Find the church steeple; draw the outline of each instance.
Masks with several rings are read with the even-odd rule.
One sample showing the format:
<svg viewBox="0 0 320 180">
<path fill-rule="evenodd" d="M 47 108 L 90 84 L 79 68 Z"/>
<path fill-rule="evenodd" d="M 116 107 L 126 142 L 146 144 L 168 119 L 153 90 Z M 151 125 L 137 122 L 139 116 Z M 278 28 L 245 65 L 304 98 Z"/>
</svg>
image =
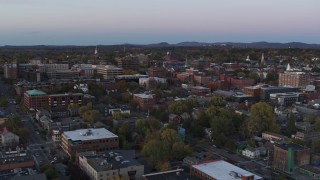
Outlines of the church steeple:
<svg viewBox="0 0 320 180">
<path fill-rule="evenodd" d="M 247 62 L 250 62 L 250 56 L 248 55 L 246 59 Z"/>
<path fill-rule="evenodd" d="M 185 68 L 189 67 L 188 60 L 187 56 L 185 60 L 185 66 L 184 64 Z"/>
<path fill-rule="evenodd" d="M 97 45 L 94 52 L 95 55 L 98 55 L 98 52 Z"/>
<path fill-rule="evenodd" d="M 265 65 L 265 61 L 264 54 L 262 52 L 261 63 L 259 64 L 264 65 Z"/>
<path fill-rule="evenodd" d="M 286 71 L 290 71 L 291 69 L 289 62 L 286 69 Z"/>
</svg>

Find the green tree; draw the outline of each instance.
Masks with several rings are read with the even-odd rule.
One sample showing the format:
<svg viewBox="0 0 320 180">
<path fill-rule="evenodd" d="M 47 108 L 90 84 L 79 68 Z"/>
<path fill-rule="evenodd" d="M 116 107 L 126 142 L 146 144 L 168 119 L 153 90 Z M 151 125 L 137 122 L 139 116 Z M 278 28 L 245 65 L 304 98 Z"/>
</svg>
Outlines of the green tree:
<svg viewBox="0 0 320 180">
<path fill-rule="evenodd" d="M 280 128 L 275 118 L 272 107 L 262 101 L 251 106 L 250 111 L 250 115 L 247 124 L 247 129 L 248 135 L 259 135 L 264 131 L 279 132 Z"/>
<path fill-rule="evenodd" d="M 0 97 L 0 106 L 6 106 L 8 103 L 7 99 L 3 97 Z"/>
<path fill-rule="evenodd" d="M 293 134 L 297 133 L 296 132 L 296 128 L 295 123 L 297 119 L 295 115 L 291 113 L 288 118 L 287 121 L 287 125 L 286 123 L 287 127 L 287 133 L 289 137 Z"/>
<path fill-rule="evenodd" d="M 45 173 L 46 177 L 50 180 L 59 178 L 58 177 L 58 174 L 54 169 L 52 165 L 50 164 L 44 163 L 46 164 L 41 164 L 40 167 L 41 172 Z"/>
<path fill-rule="evenodd" d="M 313 126 L 315 131 L 320 131 L 320 120 L 317 120 L 314 124 Z"/>
<path fill-rule="evenodd" d="M 257 73 L 253 72 L 251 72 L 248 74 L 248 78 L 254 79 L 256 83 L 259 82 L 260 77 Z"/>
<path fill-rule="evenodd" d="M 118 130 L 118 134 L 121 135 L 125 136 L 124 137 L 128 138 L 130 134 L 130 125 L 129 127 L 128 123 L 122 123 L 119 128 Z"/>
<path fill-rule="evenodd" d="M 312 141 L 311 145 L 311 149 L 313 153 L 320 153 L 320 139 L 318 136 L 317 138 L 313 138 Z"/>
<path fill-rule="evenodd" d="M 243 72 L 239 72 L 238 71 L 237 76 L 242 78 L 246 77 L 246 74 Z"/>
<path fill-rule="evenodd" d="M 179 141 L 179 137 L 176 131 L 172 129 L 166 128 L 168 129 L 164 129 L 161 133 L 161 140 L 164 142 L 168 143 L 170 146 L 174 144 L 172 143 Z"/>
<path fill-rule="evenodd" d="M 162 163 L 173 160 L 180 160 L 186 156 L 190 155 L 192 151 L 190 147 L 189 146 L 184 144 L 179 137 L 176 131 L 172 129 L 167 128 L 160 131 L 155 131 L 147 133 L 146 140 L 145 139 L 146 142 L 143 147 L 142 151 L 144 155 L 148 156 L 149 159 L 152 166 L 156 167 L 159 171 L 160 170 L 162 169 L 158 166 Z"/>
<path fill-rule="evenodd" d="M 87 106 L 81 106 L 79 109 L 79 113 L 82 118 L 85 113 L 85 112 L 90 110 L 92 109 Z"/>
<path fill-rule="evenodd" d="M 20 138 L 22 141 L 26 143 L 28 141 L 30 134 L 30 130 L 28 128 L 22 127 L 23 128 L 19 128 L 17 132 L 17 134 Z"/>
<path fill-rule="evenodd" d="M 210 101 L 206 103 L 206 105 L 207 107 L 214 106 L 220 107 L 223 106 L 223 101 L 222 97 L 218 96 L 213 96 L 210 100 Z"/>
<path fill-rule="evenodd" d="M 188 111 L 188 107 L 184 101 L 175 101 L 171 103 L 170 103 L 168 107 L 169 112 L 172 113 L 180 115 L 183 113 Z"/>
<path fill-rule="evenodd" d="M 96 121 L 99 117 L 100 115 L 98 111 L 96 110 L 87 110 L 89 111 L 85 111 L 85 112 L 82 117 L 83 117 L 84 121 L 89 122 L 91 123 Z"/>
</svg>

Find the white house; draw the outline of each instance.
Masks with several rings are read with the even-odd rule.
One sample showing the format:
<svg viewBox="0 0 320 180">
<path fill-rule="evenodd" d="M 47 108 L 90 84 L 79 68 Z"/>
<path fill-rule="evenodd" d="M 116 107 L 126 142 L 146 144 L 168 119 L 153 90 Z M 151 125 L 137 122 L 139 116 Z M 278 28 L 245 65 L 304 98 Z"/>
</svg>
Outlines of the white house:
<svg viewBox="0 0 320 180">
<path fill-rule="evenodd" d="M 4 128 L 2 133 L 1 134 L 1 140 L 2 146 L 11 146 L 19 144 L 19 136 L 18 136 L 11 132 L 6 128 Z"/>
<path fill-rule="evenodd" d="M 242 151 L 242 155 L 243 155 L 250 158 L 259 158 L 260 156 L 260 151 L 256 148 L 251 147 L 247 147 L 246 149 Z"/>
</svg>

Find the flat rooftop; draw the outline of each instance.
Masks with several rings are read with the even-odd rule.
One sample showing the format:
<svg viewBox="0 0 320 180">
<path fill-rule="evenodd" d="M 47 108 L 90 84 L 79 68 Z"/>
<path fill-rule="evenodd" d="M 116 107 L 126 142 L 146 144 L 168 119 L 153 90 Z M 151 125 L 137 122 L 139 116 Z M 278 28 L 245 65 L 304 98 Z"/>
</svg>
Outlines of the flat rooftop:
<svg viewBox="0 0 320 180">
<path fill-rule="evenodd" d="M 135 94 L 133 95 L 143 99 L 150 99 L 151 98 L 152 100 L 153 96 L 149 94 Z"/>
<path fill-rule="evenodd" d="M 111 170 L 112 169 L 116 169 L 123 168 L 131 166 L 138 166 L 143 165 L 137 161 L 136 158 L 135 151 L 133 150 L 117 150 L 113 151 L 108 151 L 99 153 L 93 152 L 85 152 L 77 154 L 81 157 L 86 157 L 88 164 L 94 169 L 98 172 Z"/>
<path fill-rule="evenodd" d="M 219 161 L 215 161 L 204 163 L 203 163 L 192 165 L 192 167 L 214 178 L 218 180 L 235 179 L 237 179 L 230 175 L 231 172 L 237 173 L 237 174 L 241 179 L 241 175 L 247 176 L 251 176 L 254 175 L 254 179 L 257 180 L 259 180 L 263 178 L 259 176 L 243 169 L 227 162 L 222 160 L 217 160 Z"/>
<path fill-rule="evenodd" d="M 46 95 L 46 93 L 40 90 L 33 89 L 35 90 L 30 90 L 26 91 L 27 94 L 31 96 Z"/>
<path fill-rule="evenodd" d="M 298 89 L 293 87 L 278 86 L 269 86 L 267 87 L 261 87 L 261 89 L 266 90 L 281 89 Z"/>
<path fill-rule="evenodd" d="M 104 128 L 99 128 L 97 129 L 80 129 L 72 131 L 66 131 L 63 133 L 67 139 L 69 139 L 73 141 L 77 141 L 92 140 L 99 139 L 112 138 L 119 137 L 116 135 Z"/>
<path fill-rule="evenodd" d="M 57 97 L 60 96 L 83 96 L 83 93 L 66 93 L 62 94 L 54 94 L 48 95 L 52 97 L 57 96 Z"/>
<path fill-rule="evenodd" d="M 306 149 L 305 147 L 295 144 L 291 143 L 292 144 L 286 144 L 276 145 L 282 149 L 287 150 L 290 148 L 292 148 L 294 150 L 298 151 Z"/>
</svg>

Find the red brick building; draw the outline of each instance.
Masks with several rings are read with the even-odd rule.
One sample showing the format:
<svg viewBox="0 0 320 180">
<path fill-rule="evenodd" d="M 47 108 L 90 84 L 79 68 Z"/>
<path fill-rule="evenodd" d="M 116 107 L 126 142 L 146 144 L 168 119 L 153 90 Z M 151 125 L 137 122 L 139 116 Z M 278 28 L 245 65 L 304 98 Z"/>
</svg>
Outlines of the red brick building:
<svg viewBox="0 0 320 180">
<path fill-rule="evenodd" d="M 311 152 L 309 148 L 305 148 L 301 146 L 294 144 L 283 144 L 281 145 L 275 145 L 274 148 L 273 167 L 283 171 L 291 173 L 295 168 L 301 166 L 305 165 L 310 164 Z"/>
<path fill-rule="evenodd" d="M 249 95 L 255 97 L 260 97 L 260 91 L 261 91 L 260 87 L 254 86 L 246 86 L 248 87 L 244 87 L 243 92 L 244 90 L 244 94 Z"/>
<path fill-rule="evenodd" d="M 283 73 L 279 73 L 279 86 L 289 86 L 301 88 L 305 88 L 310 82 L 310 76 L 307 74 L 303 72 L 296 72 L 286 71 Z"/>
<path fill-rule="evenodd" d="M 100 128 L 96 129 L 80 129 L 73 131 L 64 131 L 61 137 L 61 141 L 62 149 L 70 156 L 78 152 L 95 151 L 99 151 L 97 152 L 118 149 L 119 145 L 118 136 L 116 135 L 104 128 Z"/>
<path fill-rule="evenodd" d="M 83 103 L 83 96 L 85 96 L 81 93 L 68 93 L 64 94 L 58 94 L 48 95 L 48 108 L 51 109 L 57 110 L 60 109 L 65 109 L 67 108 L 69 104 L 75 104 L 82 105 Z"/>
<path fill-rule="evenodd" d="M 153 107 L 155 104 L 155 99 L 153 95 L 143 94 L 134 94 L 133 97 L 133 101 L 137 102 L 140 109 L 143 110 L 147 110 L 149 108 Z"/>
<path fill-rule="evenodd" d="M 29 90 L 24 93 L 24 105 L 28 108 L 41 109 L 46 108 L 52 110 L 58 110 L 65 109 L 69 106 L 68 105 L 73 103 L 76 104 L 82 105 L 84 103 L 83 100 L 84 95 L 81 93 L 76 93 L 56 94 L 48 95 L 44 92 L 40 90 Z"/>
<path fill-rule="evenodd" d="M 13 80 L 18 79 L 18 65 L 16 64 L 4 64 L 3 69 L 4 74 L 4 78 Z"/>
<path fill-rule="evenodd" d="M 28 109 L 32 108 L 37 109 L 41 109 L 48 106 L 48 98 L 46 93 L 42 91 L 38 90 L 29 90 L 24 93 L 24 104 Z"/>
<path fill-rule="evenodd" d="M 148 76 L 151 77 L 159 77 L 164 78 L 166 75 L 166 70 L 164 68 L 160 67 L 152 67 L 148 68 Z"/>
<path fill-rule="evenodd" d="M 223 80 L 225 84 L 228 88 L 235 88 L 242 89 L 247 86 L 251 86 L 255 84 L 255 80 L 254 79 L 246 78 L 239 78 L 233 77 L 229 75 L 224 74 L 219 76 L 220 80 Z"/>
</svg>

